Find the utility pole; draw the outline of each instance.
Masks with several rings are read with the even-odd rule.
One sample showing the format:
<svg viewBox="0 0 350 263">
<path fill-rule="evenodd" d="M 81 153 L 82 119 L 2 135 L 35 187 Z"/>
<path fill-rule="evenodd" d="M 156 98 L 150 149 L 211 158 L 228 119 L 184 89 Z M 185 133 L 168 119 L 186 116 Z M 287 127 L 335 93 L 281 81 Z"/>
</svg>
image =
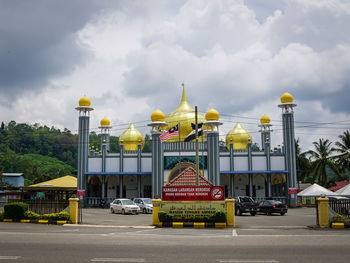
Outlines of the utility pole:
<svg viewBox="0 0 350 263">
<path fill-rule="evenodd" d="M 195 106 L 195 137 L 196 153 L 196 186 L 199 186 L 199 159 L 198 142 L 198 123 L 197 110 L 197 106 Z"/>
</svg>

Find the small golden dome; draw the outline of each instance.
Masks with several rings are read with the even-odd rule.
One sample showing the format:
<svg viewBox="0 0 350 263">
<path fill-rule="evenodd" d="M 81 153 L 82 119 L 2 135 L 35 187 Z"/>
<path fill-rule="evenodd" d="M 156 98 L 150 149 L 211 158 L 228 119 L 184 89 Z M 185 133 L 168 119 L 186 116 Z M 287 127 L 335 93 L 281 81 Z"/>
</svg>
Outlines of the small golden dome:
<svg viewBox="0 0 350 263">
<path fill-rule="evenodd" d="M 143 149 L 145 141 L 143 135 L 134 127 L 133 123 L 131 123 L 128 129 L 121 134 L 119 138 L 119 145 L 123 144 L 124 146 L 124 150 L 127 151 L 137 151 L 138 147 L 138 144 L 141 144 L 141 149 Z"/>
<path fill-rule="evenodd" d="M 266 115 L 265 114 L 261 117 L 260 122 L 262 124 L 269 124 L 270 122 L 270 118 Z"/>
<path fill-rule="evenodd" d="M 287 92 L 285 92 L 281 97 L 280 99 L 281 103 L 293 103 L 293 96 Z"/>
<path fill-rule="evenodd" d="M 151 121 L 154 122 L 164 122 L 165 118 L 165 116 L 163 112 L 158 109 L 157 109 L 152 113 L 151 117 Z"/>
<path fill-rule="evenodd" d="M 216 109 L 210 108 L 212 109 L 208 110 L 205 116 L 206 120 L 209 121 L 218 121 L 220 116 L 218 111 L 214 110 Z"/>
<path fill-rule="evenodd" d="M 168 125 L 167 129 L 168 129 L 177 125 L 177 124 L 181 124 L 179 126 L 180 140 L 183 141 L 188 134 L 193 130 L 191 124 L 196 122 L 195 121 L 195 112 L 188 102 L 186 96 L 185 89 L 183 88 L 182 98 L 180 104 L 174 111 L 170 113 L 165 116 L 165 121 Z M 197 117 L 198 123 L 201 123 L 205 121 L 205 118 L 203 114 L 199 113 L 198 113 Z M 178 142 L 179 140 L 179 136 L 174 136 L 167 140 L 167 142 Z"/>
<path fill-rule="evenodd" d="M 100 121 L 100 125 L 103 126 L 110 126 L 110 120 L 106 117 L 105 117 Z"/>
<path fill-rule="evenodd" d="M 248 142 L 252 143 L 252 137 L 247 130 L 243 128 L 239 122 L 237 122 L 234 128 L 230 130 L 226 137 L 226 145 L 229 150 L 230 144 L 231 143 L 233 143 L 233 149 L 236 150 L 242 150 L 247 149 L 247 146 Z"/>
<path fill-rule="evenodd" d="M 89 107 L 91 104 L 91 102 L 89 98 L 88 98 L 84 95 L 79 101 L 79 106 L 82 107 Z"/>
</svg>

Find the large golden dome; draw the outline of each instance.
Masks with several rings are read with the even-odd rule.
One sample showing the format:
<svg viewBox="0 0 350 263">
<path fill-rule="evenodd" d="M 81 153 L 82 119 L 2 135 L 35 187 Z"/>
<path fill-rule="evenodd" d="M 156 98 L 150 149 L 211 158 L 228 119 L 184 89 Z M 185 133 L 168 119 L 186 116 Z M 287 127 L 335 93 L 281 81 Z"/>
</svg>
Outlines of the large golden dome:
<svg viewBox="0 0 350 263">
<path fill-rule="evenodd" d="M 287 92 L 285 92 L 281 97 L 280 99 L 281 103 L 293 103 L 293 96 Z"/>
<path fill-rule="evenodd" d="M 239 122 L 237 122 L 234 128 L 230 130 L 226 137 L 226 145 L 229 150 L 230 144 L 231 143 L 233 143 L 233 149 L 236 150 L 242 150 L 247 149 L 247 146 L 248 142 L 252 142 L 252 137 L 247 130 L 243 128 Z"/>
<path fill-rule="evenodd" d="M 195 123 L 195 111 L 189 104 L 186 97 L 185 89 L 183 87 L 183 91 L 182 98 L 180 104 L 173 112 L 166 115 L 165 117 L 165 121 L 168 125 L 167 129 L 169 129 L 180 123 L 179 129 L 180 131 L 180 141 L 184 141 L 185 137 L 192 131 L 192 128 L 191 123 Z M 205 122 L 205 118 L 203 114 L 199 113 L 198 114 L 198 123 L 202 123 Z M 179 136 L 173 136 L 173 137 L 167 140 L 167 142 L 178 142 L 179 140 Z"/>
<path fill-rule="evenodd" d="M 82 107 L 90 107 L 91 103 L 90 99 L 84 95 L 79 101 L 79 106 Z"/>
<path fill-rule="evenodd" d="M 133 123 L 131 123 L 128 129 L 121 134 L 119 138 L 119 145 L 123 144 L 124 146 L 124 150 L 127 151 L 137 151 L 138 144 L 141 144 L 141 149 L 143 149 L 145 141 L 143 135 L 134 127 Z"/>
</svg>

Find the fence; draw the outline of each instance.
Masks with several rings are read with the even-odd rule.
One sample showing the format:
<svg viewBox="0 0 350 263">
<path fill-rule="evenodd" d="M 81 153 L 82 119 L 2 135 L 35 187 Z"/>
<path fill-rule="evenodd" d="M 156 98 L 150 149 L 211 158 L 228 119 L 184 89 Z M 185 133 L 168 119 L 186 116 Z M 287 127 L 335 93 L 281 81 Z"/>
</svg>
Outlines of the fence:
<svg viewBox="0 0 350 263">
<path fill-rule="evenodd" d="M 19 202 L 27 203 L 28 204 L 28 208 L 31 212 L 32 211 L 41 215 L 45 214 L 62 212 L 63 210 L 67 212 L 69 212 L 68 208 L 69 204 L 69 200 L 60 200 L 40 199 L 36 200 L 22 199 L 10 199 L 9 198 L 8 203 Z"/>
<path fill-rule="evenodd" d="M 333 212 L 334 213 L 344 216 L 344 219 L 350 219 L 350 199 L 342 199 L 334 200 L 330 199 L 329 202 L 329 207 Z"/>
</svg>

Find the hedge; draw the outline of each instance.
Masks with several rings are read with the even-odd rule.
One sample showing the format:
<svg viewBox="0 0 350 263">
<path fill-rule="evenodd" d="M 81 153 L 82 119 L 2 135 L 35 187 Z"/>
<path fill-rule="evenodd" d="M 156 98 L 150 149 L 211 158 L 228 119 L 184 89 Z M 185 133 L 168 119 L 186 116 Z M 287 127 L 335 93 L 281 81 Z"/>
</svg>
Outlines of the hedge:
<svg viewBox="0 0 350 263">
<path fill-rule="evenodd" d="M 4 211 L 0 211 L 0 220 L 3 220 L 4 218 Z"/>
<path fill-rule="evenodd" d="M 161 223 L 162 222 L 210 222 L 217 223 L 222 222 L 222 223 L 226 222 L 226 213 L 224 212 L 219 211 L 215 212 L 215 214 L 211 216 L 200 216 L 180 217 L 175 217 L 167 212 L 161 211 L 158 213 L 158 217 Z"/>
<path fill-rule="evenodd" d="M 28 209 L 28 205 L 25 203 L 18 202 L 16 203 L 9 203 L 4 206 L 4 218 L 7 219 L 21 219 L 25 218 L 25 213 Z"/>
</svg>

